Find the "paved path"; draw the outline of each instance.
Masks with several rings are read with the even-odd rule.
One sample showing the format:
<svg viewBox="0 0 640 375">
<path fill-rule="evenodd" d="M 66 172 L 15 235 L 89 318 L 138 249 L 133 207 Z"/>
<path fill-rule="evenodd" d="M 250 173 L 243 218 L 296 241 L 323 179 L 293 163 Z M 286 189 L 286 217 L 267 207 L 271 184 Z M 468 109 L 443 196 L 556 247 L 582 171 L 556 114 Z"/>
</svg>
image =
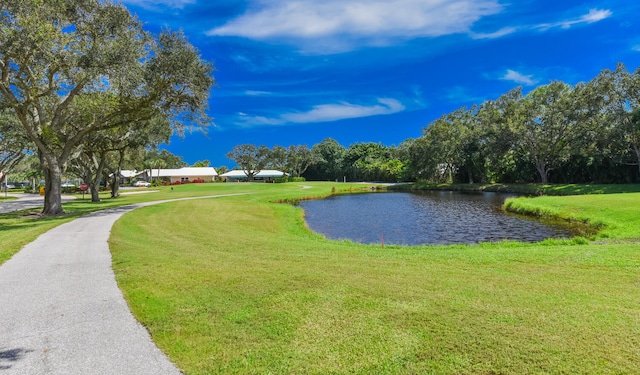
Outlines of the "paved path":
<svg viewBox="0 0 640 375">
<path fill-rule="evenodd" d="M 131 313 L 117 285 L 111 266 L 111 256 L 107 243 L 113 223 L 123 214 L 136 208 L 169 201 L 159 201 L 127 206 L 96 212 L 59 226 L 40 236 L 37 240 L 26 246 L 11 259 L 0 267 L 0 375 L 19 374 L 39 375 L 58 374 L 179 374 L 181 373 L 154 344 L 145 328 L 137 322 Z M 185 199 L 215 198 L 228 195 Z"/>
<path fill-rule="evenodd" d="M 9 200 L 0 202 L 0 214 L 3 213 L 11 212 L 33 208 L 42 207 L 44 204 L 44 197 L 37 194 L 7 194 L 10 196 L 18 198 L 17 200 Z M 76 199 L 75 196 L 67 195 L 62 195 L 62 201 L 65 202 Z"/>
</svg>

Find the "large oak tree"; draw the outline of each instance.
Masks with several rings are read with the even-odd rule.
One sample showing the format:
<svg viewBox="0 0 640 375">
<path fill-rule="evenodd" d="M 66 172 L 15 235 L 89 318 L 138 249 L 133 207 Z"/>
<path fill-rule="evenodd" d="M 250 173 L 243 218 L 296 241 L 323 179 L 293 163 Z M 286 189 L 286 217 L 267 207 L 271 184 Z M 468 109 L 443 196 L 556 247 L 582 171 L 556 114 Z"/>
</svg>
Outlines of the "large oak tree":
<svg viewBox="0 0 640 375">
<path fill-rule="evenodd" d="M 209 91 L 214 82 L 211 64 L 201 59 L 197 50 L 187 42 L 182 34 L 166 30 L 154 37 L 143 29 L 141 23 L 123 6 L 107 0 L 15 0 L 3 3 L 0 18 L 0 104 L 12 110 L 20 122 L 22 132 L 36 145 L 44 171 L 46 190 L 43 215 L 57 215 L 63 212 L 61 202 L 61 177 L 71 157 L 91 133 L 136 124 L 143 127 L 152 118 L 164 117 L 172 128 L 179 131 L 185 122 L 205 126 L 210 122 L 205 113 Z"/>
</svg>

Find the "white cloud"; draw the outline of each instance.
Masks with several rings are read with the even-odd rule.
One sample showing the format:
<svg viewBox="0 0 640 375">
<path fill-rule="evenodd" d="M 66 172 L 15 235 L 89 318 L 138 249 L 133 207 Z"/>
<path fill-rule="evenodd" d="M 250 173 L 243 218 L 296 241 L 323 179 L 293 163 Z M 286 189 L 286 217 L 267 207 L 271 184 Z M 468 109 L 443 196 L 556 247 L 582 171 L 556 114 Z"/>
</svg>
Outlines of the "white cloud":
<svg viewBox="0 0 640 375">
<path fill-rule="evenodd" d="M 345 102 L 330 104 L 322 104 L 314 106 L 311 110 L 304 112 L 291 112 L 282 114 L 276 117 L 256 116 L 249 116 L 243 113 L 241 114 L 238 125 L 248 127 L 270 125 L 279 125 L 309 123 L 326 122 L 331 122 L 346 119 L 392 114 L 403 111 L 405 107 L 402 103 L 395 99 L 391 98 L 377 98 L 377 104 L 367 105 L 362 105 Z"/>
<path fill-rule="evenodd" d="M 536 79 L 534 79 L 532 75 L 525 75 L 519 72 L 509 69 L 500 79 L 505 80 L 512 81 L 519 84 L 530 85 L 534 85 L 539 81 Z"/>
<path fill-rule="evenodd" d="M 263 96 L 272 95 L 272 93 L 267 91 L 250 90 L 246 90 L 248 91 L 245 91 L 245 94 L 249 96 Z"/>
<path fill-rule="evenodd" d="M 482 17 L 499 13 L 503 8 L 497 0 L 325 0 L 321 2 L 314 0 L 264 0 L 244 14 L 221 26 L 209 30 L 207 34 L 213 36 L 236 36 L 261 40 L 287 40 L 298 44 L 307 49 L 314 49 L 313 43 L 320 43 L 315 47 L 343 50 L 348 50 L 360 45 L 386 45 L 395 41 L 421 37 L 434 37 L 458 33 L 468 33 L 472 25 Z"/>
<path fill-rule="evenodd" d="M 515 27 L 506 27 L 492 33 L 470 33 L 470 36 L 474 39 L 494 39 L 498 38 L 514 33 L 519 29 Z"/>
<path fill-rule="evenodd" d="M 163 7 L 167 7 L 175 9 L 183 9 L 186 5 L 195 4 L 197 0 L 123 0 L 122 2 L 126 4 L 135 5 L 145 8 L 149 9 L 158 10 L 162 10 Z"/>
<path fill-rule="evenodd" d="M 589 24 L 601 21 L 609 17 L 613 14 L 611 10 L 598 9 L 590 9 L 588 13 L 584 15 L 577 19 L 568 20 L 564 20 L 559 22 L 548 24 L 541 24 L 534 27 L 535 29 L 539 29 L 545 31 L 549 29 L 554 28 L 561 27 L 559 28 L 567 29 L 575 25 L 584 23 Z"/>
<path fill-rule="evenodd" d="M 632 48 L 633 52 L 634 51 L 640 52 L 640 44 L 636 45 L 635 44 Z"/>
</svg>

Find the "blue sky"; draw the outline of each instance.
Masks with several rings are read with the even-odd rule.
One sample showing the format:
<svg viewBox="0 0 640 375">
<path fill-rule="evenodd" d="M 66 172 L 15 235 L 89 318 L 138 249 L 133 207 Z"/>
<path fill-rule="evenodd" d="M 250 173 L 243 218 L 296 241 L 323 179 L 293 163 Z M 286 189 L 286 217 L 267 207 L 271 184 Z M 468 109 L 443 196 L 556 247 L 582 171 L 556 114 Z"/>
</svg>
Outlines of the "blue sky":
<svg viewBox="0 0 640 375">
<path fill-rule="evenodd" d="M 380 142 L 386 145 L 398 144 L 408 138 L 419 137 L 423 128 L 434 119 L 457 108 L 496 98 L 514 87 L 523 86 L 525 92 L 538 85 L 560 80 L 573 84 L 591 79 L 605 68 L 614 69 L 617 62 L 623 62 L 631 72 L 640 66 L 640 3 L 628 0 L 578 1 L 520 0 L 512 2 L 496 0 L 174 0 L 123 0 L 124 4 L 154 33 L 165 27 L 183 30 L 190 42 L 200 50 L 202 57 L 215 63 L 217 87 L 211 91 L 209 115 L 216 121 L 205 134 L 195 132 L 173 140 L 164 148 L 183 157 L 189 163 L 208 158 L 214 166 L 235 166 L 225 155 L 234 145 L 245 143 L 263 144 L 267 146 L 301 144 L 313 145 L 330 136 L 345 146 L 358 142 Z"/>
</svg>

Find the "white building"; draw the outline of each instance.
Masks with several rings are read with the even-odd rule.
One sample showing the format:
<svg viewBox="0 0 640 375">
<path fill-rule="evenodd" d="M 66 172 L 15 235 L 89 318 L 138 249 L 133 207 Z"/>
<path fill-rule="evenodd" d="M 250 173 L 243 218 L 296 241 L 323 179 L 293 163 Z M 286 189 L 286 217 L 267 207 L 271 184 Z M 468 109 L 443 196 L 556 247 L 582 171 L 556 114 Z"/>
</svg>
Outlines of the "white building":
<svg viewBox="0 0 640 375">
<path fill-rule="evenodd" d="M 146 180 L 148 177 L 148 171 L 125 170 L 121 170 L 120 173 L 120 183 L 123 184 L 131 183 L 135 181 L 136 180 Z M 113 177 L 113 173 L 112 173 L 108 176 L 111 178 Z"/>
<path fill-rule="evenodd" d="M 280 178 L 286 176 L 287 174 L 281 171 L 275 170 L 262 170 L 254 175 L 254 181 L 259 182 L 274 182 L 275 178 Z M 244 182 L 248 181 L 248 177 L 246 171 L 242 170 L 233 170 L 223 174 L 219 177 L 228 182 Z"/>
<path fill-rule="evenodd" d="M 149 172 L 152 180 L 155 179 L 168 180 L 172 183 L 179 182 L 192 182 L 195 180 L 203 180 L 206 182 L 214 181 L 218 174 L 213 167 L 184 167 L 177 169 L 150 169 Z"/>
</svg>

